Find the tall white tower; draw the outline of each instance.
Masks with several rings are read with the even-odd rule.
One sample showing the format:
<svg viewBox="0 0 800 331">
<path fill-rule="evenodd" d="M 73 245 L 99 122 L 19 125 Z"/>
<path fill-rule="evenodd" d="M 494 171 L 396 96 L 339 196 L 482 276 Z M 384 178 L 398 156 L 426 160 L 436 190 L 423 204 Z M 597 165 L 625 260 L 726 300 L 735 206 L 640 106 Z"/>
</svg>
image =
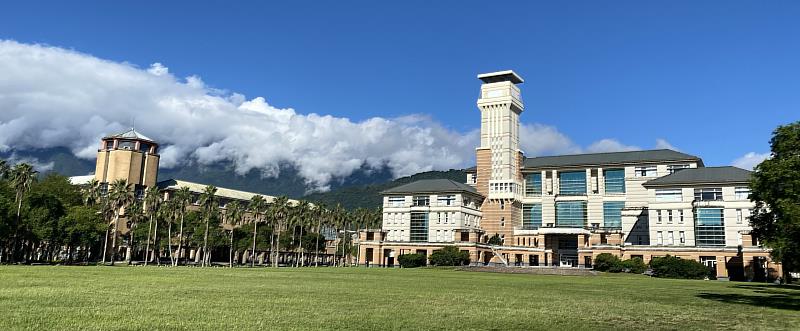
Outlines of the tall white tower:
<svg viewBox="0 0 800 331">
<path fill-rule="evenodd" d="M 519 200 L 522 191 L 520 170 L 521 162 L 521 152 L 519 146 L 519 116 L 524 107 L 521 97 L 520 90 L 516 85 L 523 83 L 523 79 L 511 70 L 503 71 L 477 75 L 484 82 L 481 86 L 481 97 L 476 101 L 481 113 L 481 141 L 479 149 L 479 159 L 482 149 L 485 155 L 489 151 L 491 165 L 489 174 L 481 174 L 484 180 L 488 179 L 487 192 L 482 192 L 490 199 L 506 199 Z"/>
</svg>

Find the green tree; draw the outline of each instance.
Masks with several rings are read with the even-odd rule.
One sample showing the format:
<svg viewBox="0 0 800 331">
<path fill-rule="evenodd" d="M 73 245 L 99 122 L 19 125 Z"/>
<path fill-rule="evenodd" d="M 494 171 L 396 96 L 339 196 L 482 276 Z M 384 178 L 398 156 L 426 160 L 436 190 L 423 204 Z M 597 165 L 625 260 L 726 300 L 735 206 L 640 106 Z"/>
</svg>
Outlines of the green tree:
<svg viewBox="0 0 800 331">
<path fill-rule="evenodd" d="M 212 185 L 207 185 L 201 194 L 199 203 L 202 211 L 205 222 L 205 227 L 203 243 L 203 258 L 201 266 L 206 266 L 210 261 L 210 254 L 208 254 L 208 242 L 209 224 L 212 217 L 216 216 L 218 205 L 218 201 L 216 195 L 217 188 Z"/>
<path fill-rule="evenodd" d="M 267 204 L 262 195 L 254 195 L 251 199 L 248 205 L 248 209 L 252 215 L 253 234 L 252 239 L 252 247 L 250 259 L 251 267 L 254 267 L 256 258 L 256 253 L 257 249 L 256 244 L 257 239 L 258 223 L 262 221 L 265 214 L 267 210 Z"/>
<path fill-rule="evenodd" d="M 273 232 L 277 233 L 276 243 L 281 243 L 281 233 L 283 230 L 283 225 L 286 224 L 287 219 L 289 211 L 289 207 L 288 198 L 284 196 L 276 197 L 270 207 L 270 214 L 275 221 Z M 273 266 L 278 268 L 278 263 L 280 255 L 280 245 L 275 245 L 278 246 L 275 250 L 275 257 L 273 261 Z"/>
<path fill-rule="evenodd" d="M 755 236 L 765 246 L 770 248 L 773 259 L 781 262 L 783 273 L 782 281 L 788 284 L 791 280 L 790 271 L 800 270 L 800 121 L 791 124 L 779 127 L 773 132 L 773 136 L 770 141 L 771 151 L 771 157 L 756 166 L 751 181 L 751 192 L 750 199 L 756 203 L 756 207 L 750 221 Z"/>
<path fill-rule="evenodd" d="M 93 207 L 85 206 L 71 206 L 67 212 L 66 216 L 62 218 L 63 225 L 60 227 L 64 230 L 65 242 L 68 246 L 68 259 L 73 261 L 73 252 L 75 248 L 79 248 L 83 255 L 83 261 L 88 262 L 91 257 L 91 251 L 98 247 L 105 230 L 105 226 L 97 209 Z"/>
<path fill-rule="evenodd" d="M 135 237 L 135 233 L 138 227 L 138 224 L 146 218 L 143 208 L 142 204 L 138 201 L 134 200 L 134 202 L 130 204 L 125 213 L 128 221 L 128 248 L 126 254 L 126 263 L 130 264 L 136 249 Z"/>
<path fill-rule="evenodd" d="M 177 265 L 183 255 L 184 244 L 184 226 L 187 210 L 187 206 L 191 203 L 192 195 L 189 187 L 183 186 L 178 189 L 174 194 L 174 203 L 173 205 L 174 211 L 179 219 L 179 230 L 178 239 L 177 258 L 173 259 L 173 266 Z"/>
<path fill-rule="evenodd" d="M 14 235 L 12 247 L 12 263 L 16 260 L 18 241 L 18 228 L 21 216 L 22 204 L 25 196 L 30 190 L 32 185 L 36 180 L 36 172 L 30 164 L 20 163 L 13 168 L 11 185 L 16 192 L 15 201 L 17 205 L 16 220 L 13 227 Z"/>
<path fill-rule="evenodd" d="M 234 263 L 233 259 L 234 251 L 234 234 L 237 227 L 241 224 L 243 217 L 243 209 L 238 201 L 230 202 L 226 207 L 225 220 L 229 227 L 230 236 L 229 259 L 229 267 L 232 268 Z"/>
<path fill-rule="evenodd" d="M 112 267 L 115 265 L 116 247 L 117 234 L 119 227 L 119 220 L 122 215 L 121 213 L 135 200 L 132 185 L 128 183 L 126 179 L 117 179 L 112 183 L 110 192 L 109 193 L 109 198 L 110 204 L 114 211 L 114 220 L 112 232 L 112 253 L 110 258 Z"/>
<path fill-rule="evenodd" d="M 153 186 L 148 188 L 145 194 L 144 204 L 145 210 L 148 220 L 148 228 L 145 255 L 145 260 L 144 265 L 147 266 L 150 260 L 151 253 L 150 251 L 151 239 L 151 234 L 153 231 L 153 222 L 156 218 L 156 231 L 157 229 L 157 214 L 162 202 L 162 198 L 161 194 L 156 186 Z"/>
</svg>

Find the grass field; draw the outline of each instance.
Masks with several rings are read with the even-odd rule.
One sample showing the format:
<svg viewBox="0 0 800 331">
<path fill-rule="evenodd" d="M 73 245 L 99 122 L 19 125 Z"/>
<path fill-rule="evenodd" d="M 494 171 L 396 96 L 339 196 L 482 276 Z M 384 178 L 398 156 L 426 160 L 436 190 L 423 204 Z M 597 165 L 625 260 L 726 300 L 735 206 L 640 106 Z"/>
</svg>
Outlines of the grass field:
<svg viewBox="0 0 800 331">
<path fill-rule="evenodd" d="M 437 269 L 259 269 L 120 267 L 31 267 L 1 266 L 0 271 L 0 329 L 91 329 L 188 330 L 211 329 L 292 329 L 434 330 L 631 329 L 800 329 L 800 288 L 727 282 L 667 280 L 628 275 L 605 275 L 593 277 L 482 273 Z"/>
</svg>

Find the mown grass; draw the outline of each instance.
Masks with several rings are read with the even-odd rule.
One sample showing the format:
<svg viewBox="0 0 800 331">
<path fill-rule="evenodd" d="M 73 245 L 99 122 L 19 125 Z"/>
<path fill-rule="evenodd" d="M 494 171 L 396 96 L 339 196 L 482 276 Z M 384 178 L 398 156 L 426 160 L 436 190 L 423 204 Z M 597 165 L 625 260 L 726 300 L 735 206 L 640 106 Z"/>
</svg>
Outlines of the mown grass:
<svg viewBox="0 0 800 331">
<path fill-rule="evenodd" d="M 483 273 L 436 269 L 378 269 L 350 268 L 258 269 L 123 267 L 33 267 L 1 266 L 0 271 L 0 329 L 57 329 L 64 330 L 87 329 L 118 330 L 295 329 L 430 330 L 633 329 L 800 329 L 800 288 L 726 282 L 653 279 L 644 276 L 616 275 L 581 277 Z"/>
</svg>

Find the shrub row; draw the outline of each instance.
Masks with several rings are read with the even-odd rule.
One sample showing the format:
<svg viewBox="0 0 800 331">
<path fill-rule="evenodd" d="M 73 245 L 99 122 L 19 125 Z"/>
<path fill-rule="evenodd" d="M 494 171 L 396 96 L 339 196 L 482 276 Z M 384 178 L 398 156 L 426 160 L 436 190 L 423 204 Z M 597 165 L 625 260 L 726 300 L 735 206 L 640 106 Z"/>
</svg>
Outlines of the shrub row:
<svg viewBox="0 0 800 331">
<path fill-rule="evenodd" d="M 468 265 L 470 262 L 469 253 L 465 251 L 463 252 L 454 246 L 448 246 L 432 253 L 429 258 L 430 264 L 436 266 L 457 266 Z M 421 254 L 405 254 L 398 257 L 398 261 L 401 267 L 406 268 L 411 268 L 420 267 L 425 265 L 425 255 Z"/>
<path fill-rule="evenodd" d="M 698 279 L 713 278 L 714 276 L 712 270 L 701 263 L 693 260 L 684 259 L 668 255 L 667 256 L 653 258 L 649 264 L 649 268 L 652 269 L 653 276 L 665 278 Z M 647 265 L 638 257 L 622 261 L 615 255 L 608 253 L 602 253 L 595 258 L 594 265 L 595 270 L 614 273 L 625 272 L 640 274 L 648 270 Z"/>
</svg>

